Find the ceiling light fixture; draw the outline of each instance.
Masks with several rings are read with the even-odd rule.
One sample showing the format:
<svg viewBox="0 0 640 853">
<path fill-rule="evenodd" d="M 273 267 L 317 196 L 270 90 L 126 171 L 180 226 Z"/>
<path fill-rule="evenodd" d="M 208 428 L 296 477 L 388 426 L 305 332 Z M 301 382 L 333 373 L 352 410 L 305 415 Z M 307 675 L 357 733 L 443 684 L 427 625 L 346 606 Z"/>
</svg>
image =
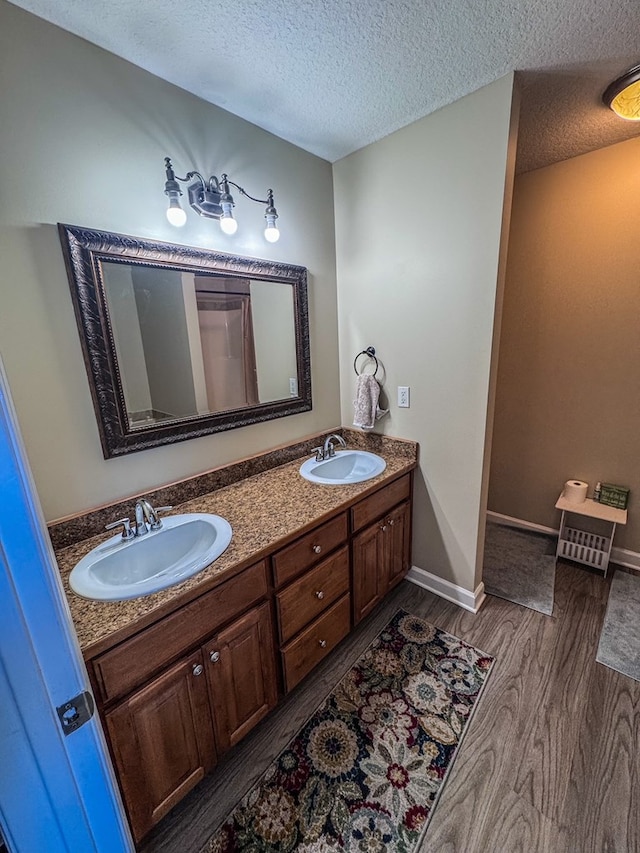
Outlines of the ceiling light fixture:
<svg viewBox="0 0 640 853">
<path fill-rule="evenodd" d="M 206 181 L 198 171 L 191 171 L 183 178 L 175 175 L 170 158 L 166 156 L 165 161 L 166 176 L 165 193 L 169 199 L 167 218 L 172 225 L 179 227 L 186 223 L 186 213 L 182 208 L 179 200 L 182 193 L 178 182 L 188 184 L 187 191 L 190 205 L 201 216 L 219 220 L 222 231 L 230 235 L 234 234 L 238 227 L 233 215 L 234 200 L 230 192 L 230 185 L 236 188 L 242 195 L 255 202 L 266 205 L 264 234 L 266 241 L 274 243 L 279 239 L 280 233 L 276 224 L 278 216 L 274 203 L 273 191 L 269 188 L 266 200 L 255 198 L 223 173 L 219 179 L 214 174 Z"/>
<path fill-rule="evenodd" d="M 609 85 L 602 96 L 603 102 L 615 112 L 621 118 L 632 121 L 640 121 L 640 64 L 629 70 Z"/>
</svg>

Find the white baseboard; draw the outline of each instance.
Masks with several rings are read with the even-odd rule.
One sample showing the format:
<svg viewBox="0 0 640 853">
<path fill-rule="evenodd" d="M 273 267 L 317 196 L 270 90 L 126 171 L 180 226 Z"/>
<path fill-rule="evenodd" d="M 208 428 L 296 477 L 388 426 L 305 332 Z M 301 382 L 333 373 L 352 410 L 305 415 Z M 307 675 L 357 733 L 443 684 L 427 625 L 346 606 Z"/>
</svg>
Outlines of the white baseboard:
<svg viewBox="0 0 640 853">
<path fill-rule="evenodd" d="M 488 520 L 509 526 L 515 527 L 521 529 L 525 529 L 556 536 L 559 534 L 559 529 L 548 527 L 491 511 L 487 511 L 486 515 Z"/>
<path fill-rule="evenodd" d="M 530 530 L 554 536 L 558 536 L 559 530 L 490 511 L 487 511 L 487 519 L 495 522 L 522 529 Z M 640 553 L 626 549 L 613 546 L 610 559 L 611 563 L 640 572 Z"/>
<path fill-rule="evenodd" d="M 413 565 L 406 576 L 407 580 L 473 613 L 477 613 L 485 600 L 484 583 L 480 583 L 474 593 Z"/>
<path fill-rule="evenodd" d="M 610 562 L 631 569 L 640 573 L 640 553 L 621 548 L 618 548 L 614 546 L 611 553 Z"/>
<path fill-rule="evenodd" d="M 473 593 L 468 590 L 413 565 L 406 576 L 407 580 L 473 613 L 477 613 L 481 607 L 486 597 L 482 581 Z M 521 529 L 530 530 L 557 537 L 559 530 L 490 511 L 486 511 L 488 520 L 515 527 Z M 640 553 L 613 546 L 611 555 L 610 562 L 617 565 L 640 572 Z"/>
</svg>

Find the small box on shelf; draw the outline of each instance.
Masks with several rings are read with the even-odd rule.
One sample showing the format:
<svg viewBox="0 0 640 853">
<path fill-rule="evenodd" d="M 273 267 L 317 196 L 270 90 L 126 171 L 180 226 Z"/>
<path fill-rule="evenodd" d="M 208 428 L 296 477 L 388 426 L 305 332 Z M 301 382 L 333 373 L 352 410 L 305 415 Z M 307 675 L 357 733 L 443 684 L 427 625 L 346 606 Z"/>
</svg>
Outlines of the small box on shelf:
<svg viewBox="0 0 640 853">
<path fill-rule="evenodd" d="M 602 483 L 599 502 L 606 505 L 624 510 L 627 506 L 629 494 L 629 489 L 624 487 L 606 483 Z"/>
</svg>

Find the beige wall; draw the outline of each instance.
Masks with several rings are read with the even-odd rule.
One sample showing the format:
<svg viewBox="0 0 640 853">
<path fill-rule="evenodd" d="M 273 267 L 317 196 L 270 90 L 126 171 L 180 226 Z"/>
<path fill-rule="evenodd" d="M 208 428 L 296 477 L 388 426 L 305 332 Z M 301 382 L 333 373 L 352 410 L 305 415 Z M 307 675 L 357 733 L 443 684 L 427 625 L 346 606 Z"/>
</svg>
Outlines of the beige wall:
<svg viewBox="0 0 640 853">
<path fill-rule="evenodd" d="M 152 409 L 151 394 L 145 360 L 145 356 L 132 277 L 132 267 L 122 264 L 108 264 L 108 273 L 104 277 L 107 284 L 105 292 L 112 323 L 112 331 L 115 343 L 126 407 L 129 412 L 138 412 Z M 112 294 L 117 294 L 117 298 L 112 298 Z"/>
<path fill-rule="evenodd" d="M 479 519 L 483 513 L 483 461 L 488 405 L 492 341 L 499 261 L 503 203 L 512 183 L 507 162 L 513 83 L 512 74 L 334 164 L 342 406 L 342 423 L 349 424 L 353 418 L 354 354 L 373 344 L 385 368 L 384 383 L 392 413 L 379 423 L 379 431 L 420 441 L 420 469 L 416 478 L 413 564 L 471 591 L 480 579 L 477 564 Z M 411 386 L 411 409 L 399 409 L 396 404 L 396 386 Z"/>
<path fill-rule="evenodd" d="M 640 524 L 635 511 L 640 487 L 640 283 L 636 253 L 640 219 L 640 138 L 519 176 L 515 184 L 499 364 L 489 502 L 490 510 L 554 528 L 560 522 L 554 504 L 565 480 L 576 477 L 593 485 L 599 480 L 631 487 L 629 524 L 616 533 L 616 545 L 640 552 Z"/>
<path fill-rule="evenodd" d="M 133 66 L 0 0 L 0 184 L 3 202 L 0 209 L 0 349 L 44 512 L 48 520 L 116 499 L 336 425 L 340 418 L 338 386 L 337 325 L 332 174 L 331 165 Z M 55 223 L 59 221 L 304 265 L 309 268 L 309 285 L 314 407 L 311 412 L 110 460 L 103 459 Z M 263 241 L 263 208 L 241 198 L 237 199 L 238 232 L 232 239 L 222 235 L 218 225 L 189 211 L 187 225 L 178 231 L 166 222 L 163 158 L 171 155 L 179 175 L 194 167 L 204 172 L 225 171 L 255 195 L 274 187 L 282 237 L 274 246 Z"/>
<path fill-rule="evenodd" d="M 256 370 L 259 399 L 261 403 L 290 398 L 290 378 L 297 379 L 295 328 L 294 308 L 292 287 L 278 282 L 252 281 L 250 286 L 253 333 L 256 357 Z"/>
</svg>

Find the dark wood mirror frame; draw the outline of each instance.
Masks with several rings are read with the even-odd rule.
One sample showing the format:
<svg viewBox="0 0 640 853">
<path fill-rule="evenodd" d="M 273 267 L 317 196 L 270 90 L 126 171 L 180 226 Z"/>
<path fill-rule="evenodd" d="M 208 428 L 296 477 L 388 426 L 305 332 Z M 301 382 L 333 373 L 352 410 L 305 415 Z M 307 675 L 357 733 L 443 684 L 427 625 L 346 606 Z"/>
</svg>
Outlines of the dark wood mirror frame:
<svg viewBox="0 0 640 853">
<path fill-rule="evenodd" d="M 59 232 L 104 456 L 108 458 L 311 410 L 312 405 L 306 268 L 272 261 L 224 254 L 204 249 L 145 240 L 134 237 L 62 224 L 58 224 Z M 296 355 L 298 374 L 298 396 L 236 409 L 174 419 L 146 426 L 130 428 L 101 269 L 101 261 L 125 261 L 129 264 L 193 272 L 209 272 L 226 274 L 247 280 L 253 279 L 290 284 L 293 292 Z"/>
</svg>

